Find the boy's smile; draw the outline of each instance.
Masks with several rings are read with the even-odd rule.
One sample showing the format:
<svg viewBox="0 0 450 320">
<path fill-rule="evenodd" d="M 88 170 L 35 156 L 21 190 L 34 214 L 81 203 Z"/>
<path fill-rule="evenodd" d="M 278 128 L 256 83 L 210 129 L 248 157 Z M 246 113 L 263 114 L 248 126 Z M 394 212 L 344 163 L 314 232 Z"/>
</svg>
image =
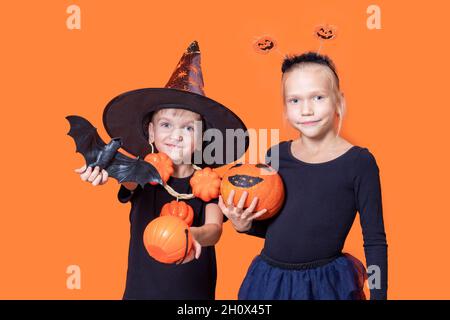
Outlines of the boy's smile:
<svg viewBox="0 0 450 320">
<path fill-rule="evenodd" d="M 181 145 L 177 145 L 166 143 L 167 144 L 164 144 L 170 148 L 178 148 L 182 149 L 183 147 Z"/>
<path fill-rule="evenodd" d="M 195 134 L 195 122 L 201 120 L 200 115 L 190 111 L 182 109 L 162 109 L 155 113 L 149 125 L 149 143 L 153 142 L 158 151 L 166 153 L 172 160 L 176 164 L 191 163 L 191 159 L 197 139 Z"/>
</svg>

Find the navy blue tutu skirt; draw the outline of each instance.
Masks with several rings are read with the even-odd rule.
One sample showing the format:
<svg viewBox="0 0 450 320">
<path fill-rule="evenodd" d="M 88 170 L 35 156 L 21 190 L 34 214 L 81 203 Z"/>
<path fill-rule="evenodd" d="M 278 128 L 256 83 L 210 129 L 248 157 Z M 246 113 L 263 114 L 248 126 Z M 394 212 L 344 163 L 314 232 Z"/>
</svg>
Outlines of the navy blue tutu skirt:
<svg viewBox="0 0 450 320">
<path fill-rule="evenodd" d="M 295 265 L 279 263 L 265 256 L 263 252 L 255 257 L 249 268 L 246 276 L 239 290 L 238 299 L 243 300 L 364 300 L 366 299 L 363 289 L 364 283 L 367 278 L 366 270 L 361 261 L 346 252 L 330 259 L 304 264 Z"/>
</svg>

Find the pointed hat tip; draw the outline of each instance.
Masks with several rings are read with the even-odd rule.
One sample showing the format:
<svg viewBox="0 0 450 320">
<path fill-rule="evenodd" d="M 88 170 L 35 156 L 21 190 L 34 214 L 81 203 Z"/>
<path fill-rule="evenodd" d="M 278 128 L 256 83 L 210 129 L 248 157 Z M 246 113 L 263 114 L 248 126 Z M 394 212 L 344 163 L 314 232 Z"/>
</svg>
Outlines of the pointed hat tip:
<svg viewBox="0 0 450 320">
<path fill-rule="evenodd" d="M 200 52 L 199 46 L 197 41 L 195 39 L 189 46 L 187 50 L 188 53 L 199 52 Z"/>
</svg>

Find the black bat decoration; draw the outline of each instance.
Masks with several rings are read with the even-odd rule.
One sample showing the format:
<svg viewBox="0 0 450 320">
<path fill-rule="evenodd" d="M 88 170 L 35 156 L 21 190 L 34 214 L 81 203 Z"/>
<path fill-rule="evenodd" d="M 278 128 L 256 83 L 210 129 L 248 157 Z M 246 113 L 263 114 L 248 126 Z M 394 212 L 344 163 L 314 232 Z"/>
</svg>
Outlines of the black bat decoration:
<svg viewBox="0 0 450 320">
<path fill-rule="evenodd" d="M 107 145 L 98 134 L 97 129 L 87 120 L 79 116 L 67 116 L 66 118 L 70 124 L 70 128 L 68 135 L 74 139 L 76 146 L 76 151 L 82 154 L 85 159 L 87 168 L 98 166 L 108 172 L 108 175 L 118 180 L 119 183 L 126 182 L 133 182 L 138 183 L 141 187 L 150 182 L 162 184 L 162 180 L 158 172 L 155 167 L 146 161 L 139 158 L 131 158 L 117 151 L 122 145 L 121 138 L 113 138 Z"/>
</svg>

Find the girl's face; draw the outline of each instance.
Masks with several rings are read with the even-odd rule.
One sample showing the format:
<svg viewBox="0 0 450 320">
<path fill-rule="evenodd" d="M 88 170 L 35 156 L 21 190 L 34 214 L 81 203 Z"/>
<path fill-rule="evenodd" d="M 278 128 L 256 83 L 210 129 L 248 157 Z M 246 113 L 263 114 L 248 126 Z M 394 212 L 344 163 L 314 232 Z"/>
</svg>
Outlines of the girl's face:
<svg viewBox="0 0 450 320">
<path fill-rule="evenodd" d="M 158 151 L 166 153 L 172 160 L 176 164 L 191 163 L 191 157 L 198 139 L 197 128 L 194 121 L 201 121 L 201 118 L 199 114 L 187 110 L 179 109 L 162 109 L 155 113 L 149 125 L 149 143 L 153 142 Z"/>
<path fill-rule="evenodd" d="M 321 137 L 333 130 L 339 104 L 337 97 L 338 92 L 333 89 L 333 85 L 334 79 L 331 71 L 325 66 L 313 64 L 301 65 L 284 74 L 283 78 L 284 92 L 284 102 L 287 119 L 292 126 L 298 130 L 305 136 L 312 139 Z"/>
</svg>

